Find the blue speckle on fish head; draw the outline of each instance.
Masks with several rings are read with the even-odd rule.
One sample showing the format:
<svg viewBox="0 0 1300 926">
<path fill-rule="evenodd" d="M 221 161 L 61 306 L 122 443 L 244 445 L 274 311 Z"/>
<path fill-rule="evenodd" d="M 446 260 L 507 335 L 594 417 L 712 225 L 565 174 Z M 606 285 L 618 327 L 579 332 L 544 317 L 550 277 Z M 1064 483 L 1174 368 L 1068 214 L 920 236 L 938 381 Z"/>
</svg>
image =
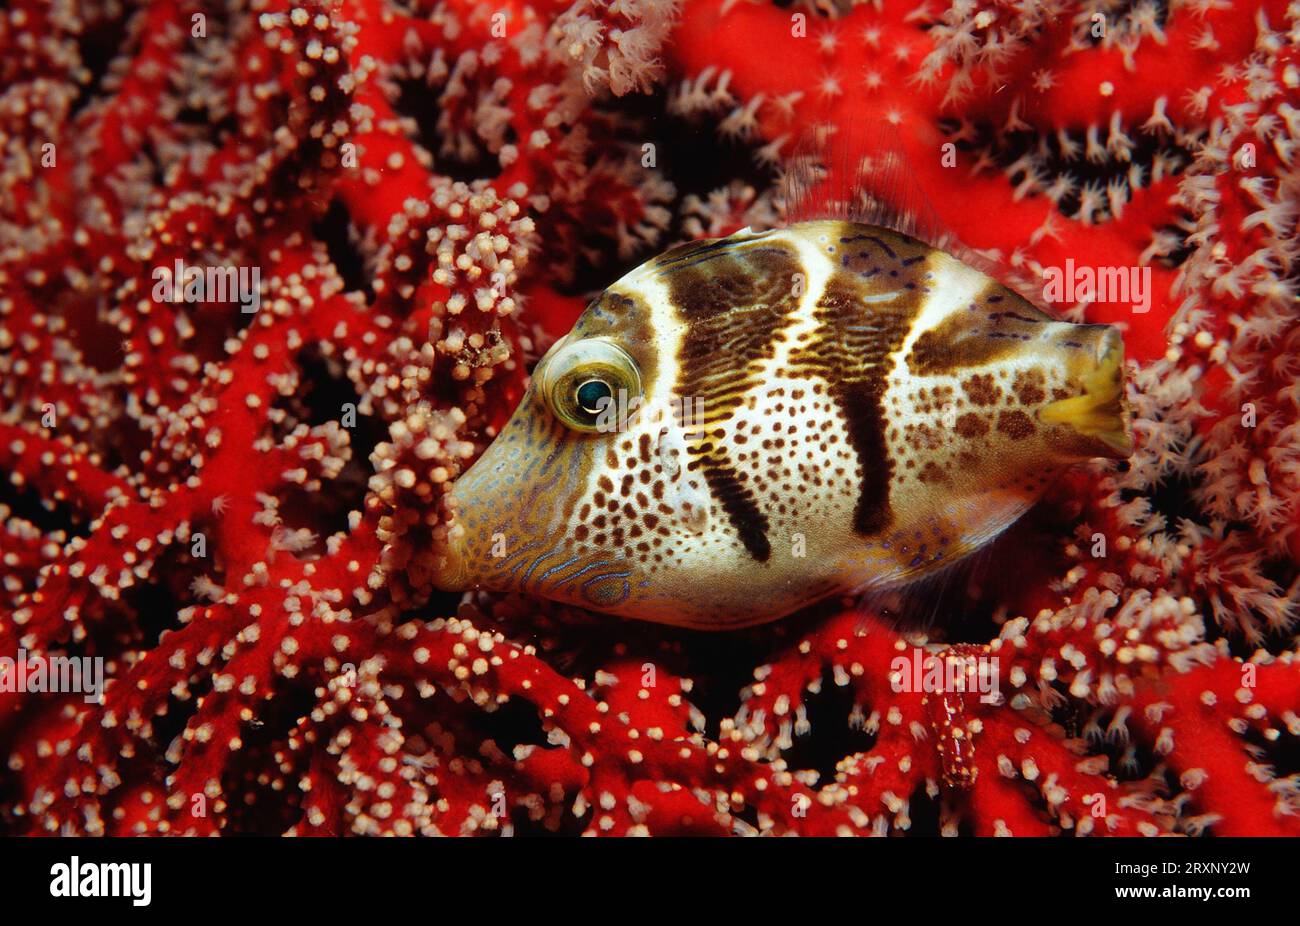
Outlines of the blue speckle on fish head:
<svg viewBox="0 0 1300 926">
<path fill-rule="evenodd" d="M 448 500 L 456 517 L 435 583 L 445 589 L 483 588 L 537 592 L 593 607 L 627 595 L 626 583 L 635 576 L 616 553 L 574 546 L 574 522 L 580 501 L 589 495 L 593 468 L 603 464 L 621 429 L 620 412 L 656 385 L 658 362 L 647 309 L 637 298 L 611 289 L 592 301 L 568 335 L 555 344 L 539 362 L 520 405 L 480 459 L 458 479 Z M 583 403 L 599 397 L 596 409 Z"/>
</svg>

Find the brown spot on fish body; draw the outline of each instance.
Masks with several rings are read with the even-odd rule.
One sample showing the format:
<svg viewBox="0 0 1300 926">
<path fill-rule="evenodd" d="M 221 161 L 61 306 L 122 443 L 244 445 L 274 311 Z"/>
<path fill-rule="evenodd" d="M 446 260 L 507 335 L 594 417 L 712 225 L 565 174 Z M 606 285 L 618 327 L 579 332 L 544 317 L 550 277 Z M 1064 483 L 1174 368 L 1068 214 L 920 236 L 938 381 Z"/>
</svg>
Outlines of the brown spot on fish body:
<svg viewBox="0 0 1300 926">
<path fill-rule="evenodd" d="M 1012 389 L 1020 403 L 1025 406 L 1037 406 L 1046 400 L 1046 394 L 1043 387 L 1045 382 L 1044 374 L 1038 369 L 1020 371 L 1016 377 Z"/>
<path fill-rule="evenodd" d="M 997 427 L 999 432 L 1004 434 L 1013 440 L 1021 440 L 1028 437 L 1034 433 L 1036 429 L 1034 423 L 1023 411 L 1018 410 L 1002 411 L 998 419 Z"/>
<path fill-rule="evenodd" d="M 977 413 L 969 412 L 957 417 L 954 426 L 956 433 L 965 438 L 972 439 L 980 437 L 988 433 L 989 429 L 989 424 L 986 417 Z"/>
<path fill-rule="evenodd" d="M 964 392 L 971 403 L 977 406 L 989 406 L 997 404 L 1002 399 L 1002 391 L 996 384 L 991 374 L 976 374 L 961 383 Z"/>
<path fill-rule="evenodd" d="M 950 479 L 946 472 L 942 469 L 933 461 L 929 461 L 925 465 L 917 477 L 922 483 L 931 484 L 945 484 L 950 483 Z"/>
<path fill-rule="evenodd" d="M 905 429 L 905 434 L 908 446 L 917 451 L 932 451 L 940 447 L 943 442 L 939 431 L 926 423 L 908 424 Z"/>
</svg>

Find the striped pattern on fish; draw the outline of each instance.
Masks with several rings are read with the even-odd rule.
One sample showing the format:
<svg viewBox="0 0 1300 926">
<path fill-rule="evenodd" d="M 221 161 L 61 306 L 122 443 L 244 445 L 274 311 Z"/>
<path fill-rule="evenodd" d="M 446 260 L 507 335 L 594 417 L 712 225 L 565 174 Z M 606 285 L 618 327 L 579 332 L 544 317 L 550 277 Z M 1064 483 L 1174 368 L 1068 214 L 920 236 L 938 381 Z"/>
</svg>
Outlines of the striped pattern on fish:
<svg viewBox="0 0 1300 926">
<path fill-rule="evenodd" d="M 453 488 L 454 523 L 435 578 L 443 588 L 489 587 L 538 594 L 621 615 L 714 630 L 776 619 L 829 594 L 908 582 L 949 565 L 987 542 L 1033 503 L 1060 469 L 1080 459 L 1128 454 L 1127 416 L 1122 389 L 1122 345 L 1112 327 L 1062 323 L 955 257 L 885 228 L 828 220 L 684 245 L 648 261 L 608 288 L 539 364 L 529 391 L 501 435 Z M 624 385 L 643 405 L 627 422 L 595 413 L 616 407 Z"/>
</svg>

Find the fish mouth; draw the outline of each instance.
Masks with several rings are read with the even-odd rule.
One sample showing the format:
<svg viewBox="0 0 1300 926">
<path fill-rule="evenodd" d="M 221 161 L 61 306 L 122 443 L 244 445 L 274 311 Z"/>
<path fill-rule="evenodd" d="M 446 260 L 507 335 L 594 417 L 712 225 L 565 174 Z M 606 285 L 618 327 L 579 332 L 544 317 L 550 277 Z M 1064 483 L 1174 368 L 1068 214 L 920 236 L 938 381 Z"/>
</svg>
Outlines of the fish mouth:
<svg viewBox="0 0 1300 926">
<path fill-rule="evenodd" d="M 1096 455 L 1116 459 L 1127 459 L 1134 450 L 1130 427 L 1131 413 L 1126 396 L 1124 370 L 1124 347 L 1122 339 L 1115 328 L 1107 326 L 1102 329 L 1096 343 L 1096 350 L 1091 363 L 1079 376 L 1080 390 L 1079 395 L 1050 402 L 1040 410 L 1039 417 L 1044 423 L 1065 425 L 1083 436 L 1099 442 L 1101 452 Z"/>
</svg>

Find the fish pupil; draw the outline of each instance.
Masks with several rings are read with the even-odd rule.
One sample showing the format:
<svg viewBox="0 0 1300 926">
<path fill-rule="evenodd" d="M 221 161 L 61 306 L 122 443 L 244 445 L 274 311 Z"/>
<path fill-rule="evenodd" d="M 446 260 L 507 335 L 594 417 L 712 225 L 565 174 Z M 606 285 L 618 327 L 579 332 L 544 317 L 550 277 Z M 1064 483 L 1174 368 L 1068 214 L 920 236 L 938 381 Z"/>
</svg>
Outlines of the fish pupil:
<svg viewBox="0 0 1300 926">
<path fill-rule="evenodd" d="M 579 385 L 575 395 L 578 407 L 589 414 L 597 414 L 602 410 L 603 404 L 612 397 L 612 390 L 608 383 L 598 379 L 590 379 Z"/>
</svg>

